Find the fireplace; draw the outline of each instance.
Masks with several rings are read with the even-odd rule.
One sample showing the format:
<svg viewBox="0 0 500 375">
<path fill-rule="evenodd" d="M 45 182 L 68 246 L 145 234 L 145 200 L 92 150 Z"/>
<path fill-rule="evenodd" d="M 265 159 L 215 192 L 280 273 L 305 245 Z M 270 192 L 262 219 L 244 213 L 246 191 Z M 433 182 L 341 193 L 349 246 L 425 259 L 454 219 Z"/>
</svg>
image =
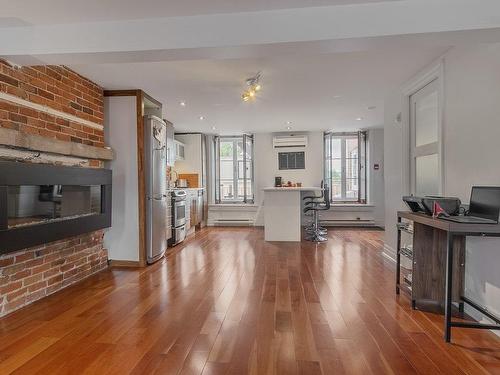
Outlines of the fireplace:
<svg viewBox="0 0 500 375">
<path fill-rule="evenodd" d="M 0 254 L 6 253 L 109 227 L 111 226 L 111 170 L 10 162 L 0 162 Z"/>
</svg>

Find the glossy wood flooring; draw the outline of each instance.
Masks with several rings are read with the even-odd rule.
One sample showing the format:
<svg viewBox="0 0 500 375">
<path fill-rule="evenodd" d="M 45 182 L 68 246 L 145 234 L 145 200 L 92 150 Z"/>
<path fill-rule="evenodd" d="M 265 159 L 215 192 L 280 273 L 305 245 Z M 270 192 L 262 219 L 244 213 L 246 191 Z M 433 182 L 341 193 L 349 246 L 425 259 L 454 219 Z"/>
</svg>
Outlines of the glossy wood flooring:
<svg viewBox="0 0 500 375">
<path fill-rule="evenodd" d="M 103 272 L 83 282 L 0 320 L 0 373 L 31 374 L 363 374 L 469 374 L 500 373 L 500 339 L 487 331 L 454 329 L 452 345 L 444 343 L 442 337 L 442 316 L 410 310 L 407 297 L 396 297 L 394 291 L 394 266 L 381 256 L 383 231 L 337 229 L 330 232 L 328 243 L 323 245 L 271 243 L 263 242 L 263 230 L 254 228 L 213 228 L 202 231 L 169 254 L 167 258 L 144 270 L 115 269 Z"/>
</svg>

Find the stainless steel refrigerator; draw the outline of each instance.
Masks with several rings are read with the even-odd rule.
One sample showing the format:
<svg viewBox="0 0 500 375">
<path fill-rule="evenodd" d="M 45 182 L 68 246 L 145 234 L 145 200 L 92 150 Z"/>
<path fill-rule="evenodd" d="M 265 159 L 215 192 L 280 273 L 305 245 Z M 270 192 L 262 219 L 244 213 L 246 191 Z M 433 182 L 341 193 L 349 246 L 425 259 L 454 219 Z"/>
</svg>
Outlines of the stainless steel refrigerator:
<svg viewBox="0 0 500 375">
<path fill-rule="evenodd" d="M 167 248 L 167 242 L 171 235 L 171 223 L 167 222 L 168 210 L 168 199 L 167 168 L 166 125 L 162 120 L 154 116 L 146 116 L 144 121 L 145 127 L 145 160 L 146 190 L 146 231 L 147 253 L 147 262 L 152 263 L 161 258 L 164 254 Z"/>
</svg>

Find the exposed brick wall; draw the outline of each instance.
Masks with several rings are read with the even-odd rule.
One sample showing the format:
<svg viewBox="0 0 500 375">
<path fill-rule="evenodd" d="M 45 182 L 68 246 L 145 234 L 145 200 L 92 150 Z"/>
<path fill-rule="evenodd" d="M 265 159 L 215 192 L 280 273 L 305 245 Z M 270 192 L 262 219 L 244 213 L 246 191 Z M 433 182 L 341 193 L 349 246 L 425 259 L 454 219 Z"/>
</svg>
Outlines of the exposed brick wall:
<svg viewBox="0 0 500 375">
<path fill-rule="evenodd" d="M 98 231 L 91 233 L 47 244 L 0 256 L 0 317 L 23 306 L 59 290 L 107 267 L 107 250 L 103 248 L 103 231 Z"/>
<path fill-rule="evenodd" d="M 94 232 L 0 256 L 0 317 L 67 286 L 107 267 L 107 252 L 103 247 L 103 231 Z M 67 68 L 59 66 L 45 66 L 14 68 L 0 58 L 0 91 L 102 125 L 104 118 L 104 101 L 102 88 Z M 102 131 L 30 108 L 0 99 L 0 126 L 18 131 L 71 142 L 83 143 L 104 148 L 104 135 Z M 90 160 L 90 167 L 102 167 L 102 162 L 96 160 Z"/>
<path fill-rule="evenodd" d="M 91 81 L 81 76 L 64 66 L 39 66 L 18 68 L 11 66 L 5 61 L 0 59 L 0 91 L 83 119 L 102 125 L 104 120 L 104 108 L 103 89 Z M 103 130 L 93 128 L 23 106 L 0 100 L 0 127 L 18 130 L 22 132 L 68 141 L 82 143 L 99 147 L 104 147 L 104 137 Z"/>
</svg>

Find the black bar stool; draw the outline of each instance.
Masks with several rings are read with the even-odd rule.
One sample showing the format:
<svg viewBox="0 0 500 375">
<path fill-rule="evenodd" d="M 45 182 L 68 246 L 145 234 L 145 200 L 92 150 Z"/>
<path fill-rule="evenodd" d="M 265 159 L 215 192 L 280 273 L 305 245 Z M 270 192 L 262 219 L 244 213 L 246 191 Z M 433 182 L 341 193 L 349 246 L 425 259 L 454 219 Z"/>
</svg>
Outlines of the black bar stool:
<svg viewBox="0 0 500 375">
<path fill-rule="evenodd" d="M 327 232 L 326 228 L 319 227 L 319 211 L 325 211 L 330 209 L 329 189 L 327 185 L 324 185 L 323 194 L 323 200 L 321 201 L 313 200 L 307 203 L 307 207 L 304 208 L 304 213 L 312 212 L 313 216 L 313 222 L 311 227 L 306 229 L 307 235 L 305 239 L 309 241 L 316 242 L 326 242 L 327 238 L 326 236 Z"/>
<path fill-rule="evenodd" d="M 324 181 L 322 180 L 320 185 L 321 189 L 321 193 L 318 197 L 318 195 L 308 196 L 303 197 L 304 205 L 306 207 L 307 207 L 316 202 L 316 203 L 320 203 L 324 202 L 323 197 L 324 199 Z M 310 225 L 306 226 L 305 229 L 306 233 L 310 234 L 317 230 L 316 229 L 314 225 L 314 214 L 312 211 L 311 214 L 307 214 L 312 218 Z M 325 232 L 322 234 L 326 234 L 326 229 L 321 227 L 319 228 L 323 232 Z"/>
</svg>

